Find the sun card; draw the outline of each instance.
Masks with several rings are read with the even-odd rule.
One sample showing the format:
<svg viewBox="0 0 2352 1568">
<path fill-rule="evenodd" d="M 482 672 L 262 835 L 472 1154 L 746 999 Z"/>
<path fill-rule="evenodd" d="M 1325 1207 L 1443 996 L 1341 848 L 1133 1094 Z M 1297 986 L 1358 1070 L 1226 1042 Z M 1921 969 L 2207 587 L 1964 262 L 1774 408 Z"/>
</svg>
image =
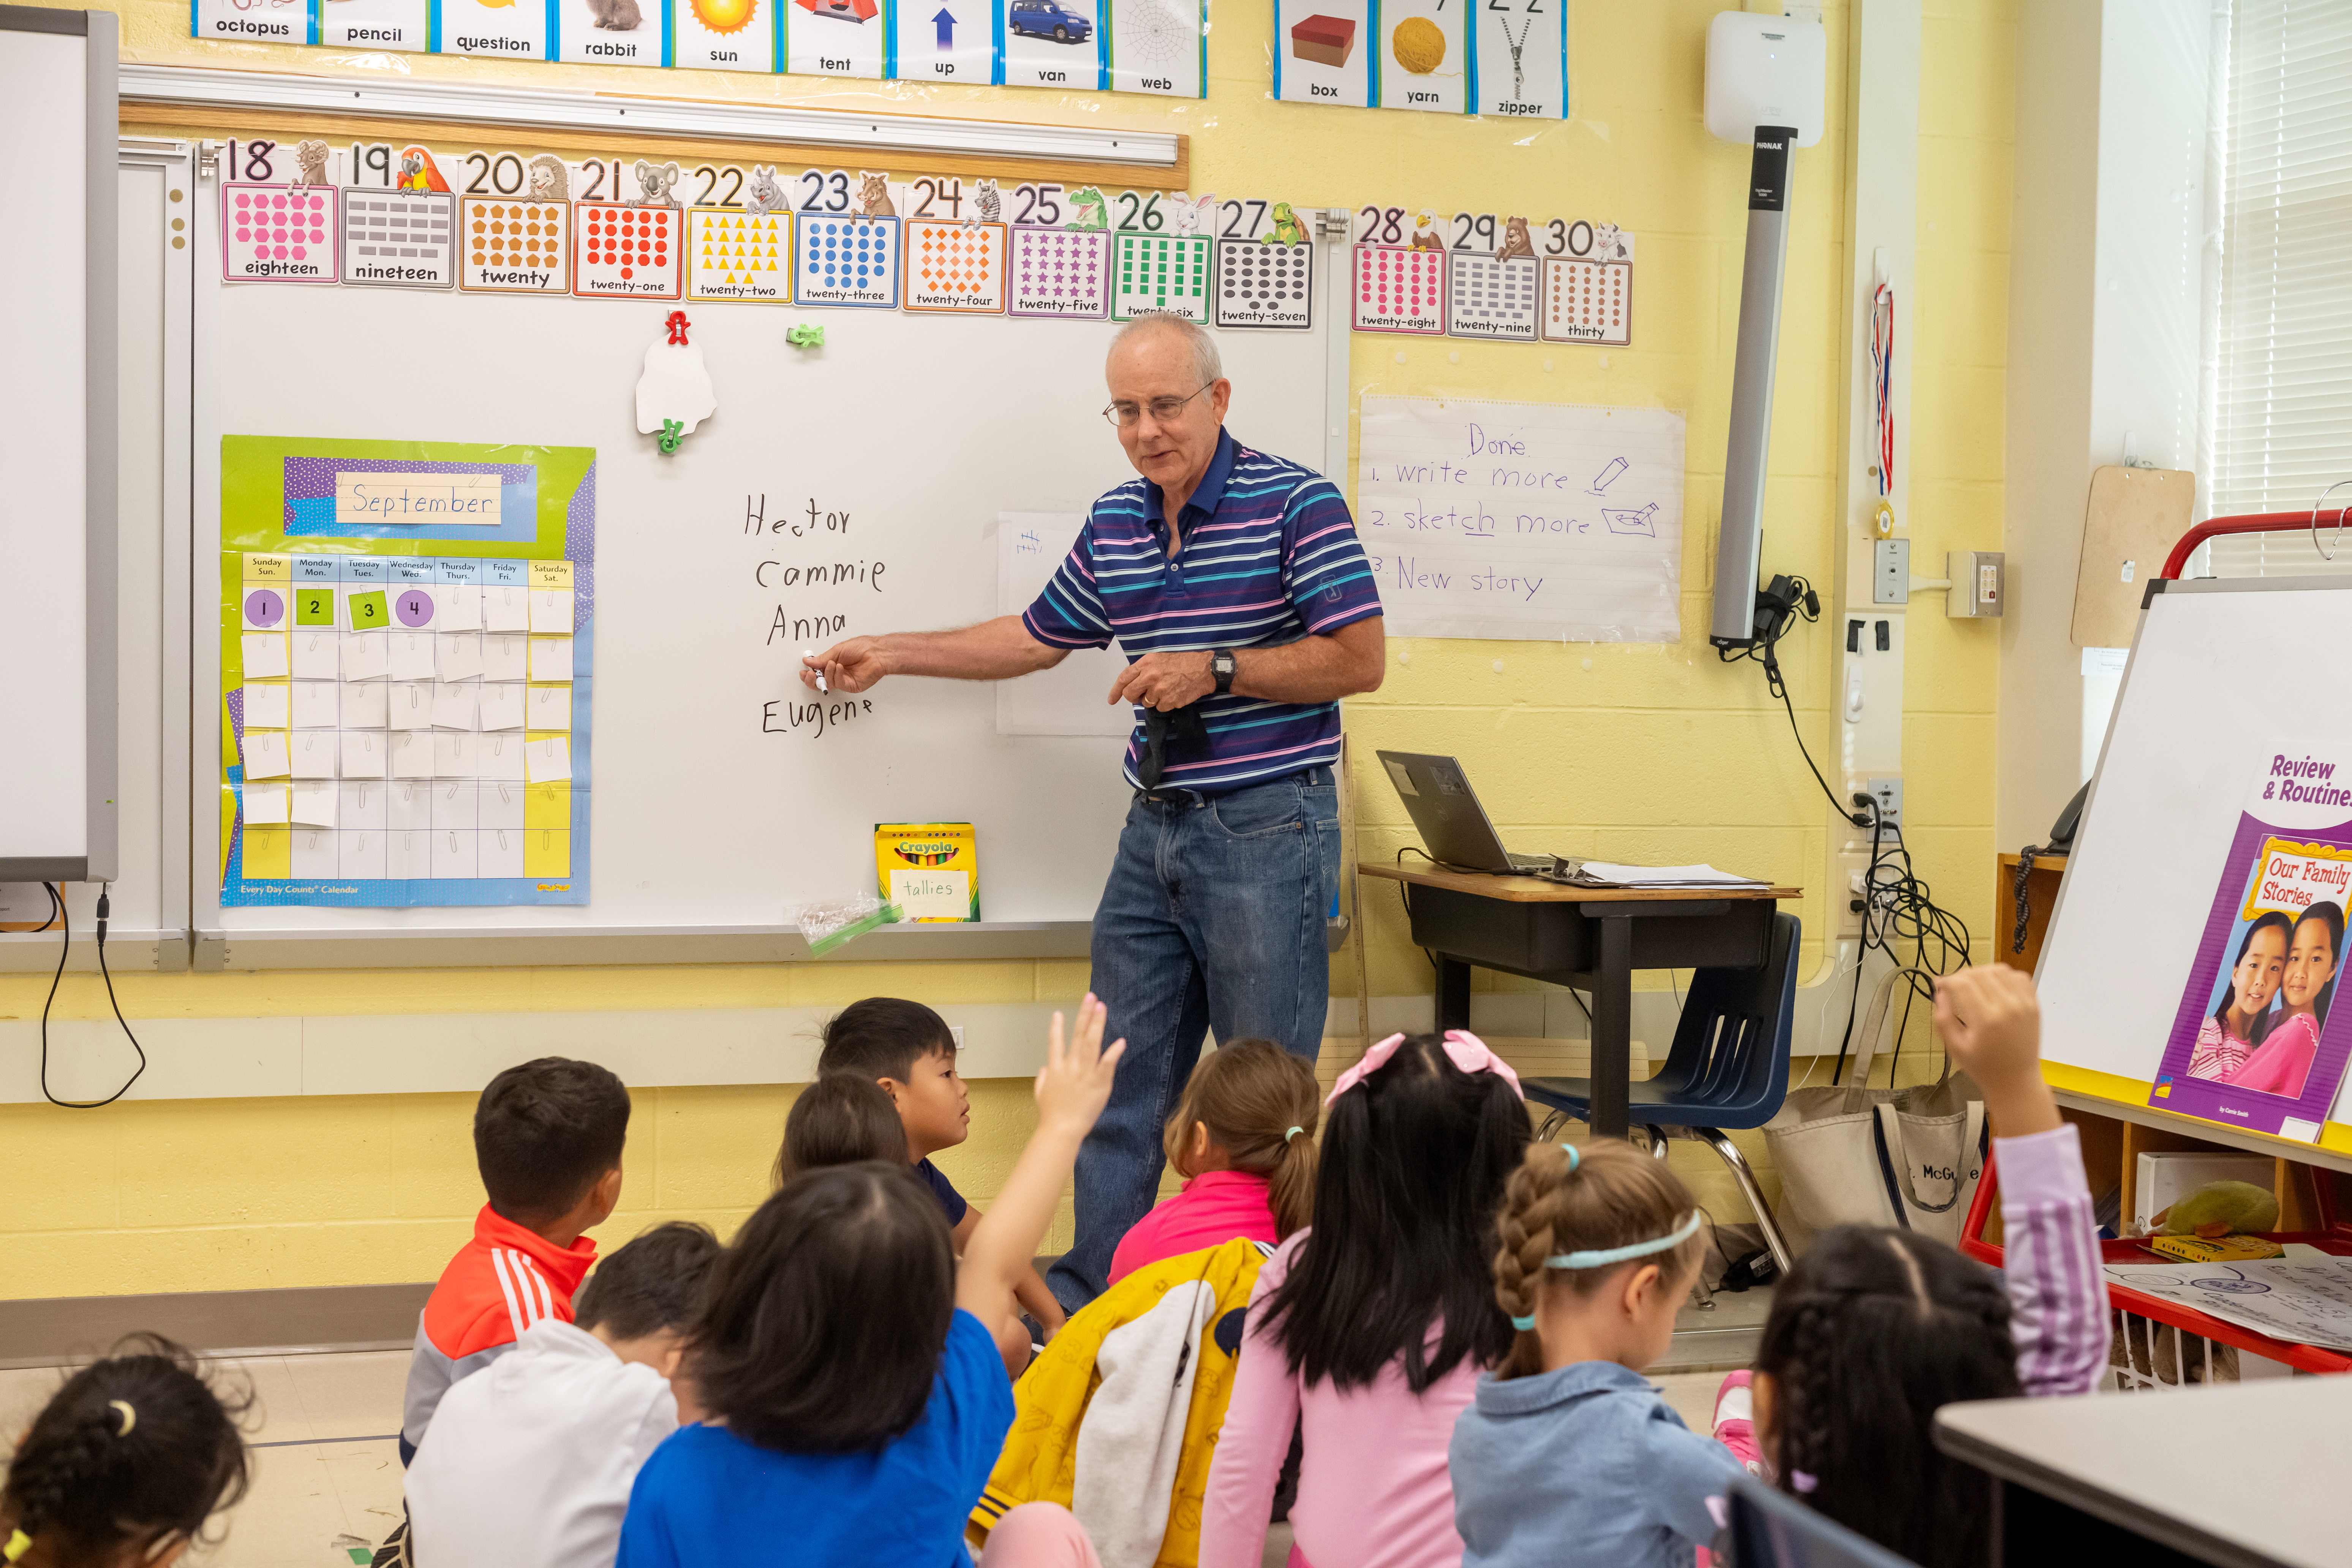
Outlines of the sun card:
<svg viewBox="0 0 2352 1568">
<path fill-rule="evenodd" d="M 574 262 L 572 291 L 576 298 L 682 299 L 683 251 L 678 242 L 683 221 L 681 209 L 607 202 L 573 203 Z"/>
<path fill-rule="evenodd" d="M 334 283 L 338 276 L 339 189 L 331 186 L 288 186 L 225 183 L 222 188 L 223 275 L 226 279 Z"/>
<path fill-rule="evenodd" d="M 688 299 L 790 302 L 793 218 L 786 213 L 749 214 L 739 208 L 699 207 L 688 210 Z"/>
<path fill-rule="evenodd" d="M 1055 227 L 1017 226 L 1011 235 L 1011 315 L 1100 321 L 1109 318 L 1109 233 L 1103 231 L 1075 231 Z"/>
<path fill-rule="evenodd" d="M 569 201 L 519 202 L 509 199 L 466 197 L 461 205 L 462 243 L 459 268 L 459 288 L 470 291 L 567 294 L 571 289 Z"/>
<path fill-rule="evenodd" d="M 672 62 L 677 68 L 773 73 L 778 52 L 779 8 L 783 0 L 673 0 Z"/>
<path fill-rule="evenodd" d="M 1005 311 L 1006 226 L 1000 223 L 960 223 L 947 220 L 910 219 L 905 222 L 903 308 L 910 312 L 955 312 L 1002 314 Z"/>
</svg>

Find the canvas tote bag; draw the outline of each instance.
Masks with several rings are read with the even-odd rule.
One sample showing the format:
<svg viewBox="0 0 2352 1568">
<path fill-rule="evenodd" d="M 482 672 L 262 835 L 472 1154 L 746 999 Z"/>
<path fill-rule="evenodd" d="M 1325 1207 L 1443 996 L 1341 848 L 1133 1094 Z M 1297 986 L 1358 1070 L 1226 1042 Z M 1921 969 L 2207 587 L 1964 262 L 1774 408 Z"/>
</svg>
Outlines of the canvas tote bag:
<svg viewBox="0 0 2352 1568">
<path fill-rule="evenodd" d="M 1953 1076 L 1948 1058 L 1937 1083 L 1897 1089 L 1836 1087 L 1794 1089 L 1762 1131 L 1783 1186 L 1776 1215 L 1792 1247 L 1801 1252 L 1818 1231 L 1841 1224 L 1906 1227 L 1956 1245 L 1983 1168 L 1987 1143 L 1982 1100 L 1969 1079 Z M 1906 974 L 1931 978 L 1914 969 L 1895 969 L 1880 982 L 1865 1016 L 1853 1063 L 1855 1085 L 1864 1084 L 1897 984 Z"/>
</svg>

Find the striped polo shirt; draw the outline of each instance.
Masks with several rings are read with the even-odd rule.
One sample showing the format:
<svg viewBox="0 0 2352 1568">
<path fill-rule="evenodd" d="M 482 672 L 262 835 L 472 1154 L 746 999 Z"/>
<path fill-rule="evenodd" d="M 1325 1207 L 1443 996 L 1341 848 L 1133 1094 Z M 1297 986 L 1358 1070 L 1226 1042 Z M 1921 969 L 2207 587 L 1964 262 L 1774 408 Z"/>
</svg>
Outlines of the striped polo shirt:
<svg viewBox="0 0 2352 1568">
<path fill-rule="evenodd" d="M 1167 553 L 1163 496 L 1157 484 L 1139 477 L 1097 500 L 1068 557 L 1023 618 L 1039 642 L 1064 648 L 1104 647 L 1116 639 L 1130 663 L 1148 653 L 1286 645 L 1382 614 L 1374 580 L 1340 492 L 1311 470 L 1242 446 L 1221 431 L 1216 453 L 1181 514 L 1181 536 L 1174 561 Z M 1178 747 L 1171 752 L 1160 784 L 1221 794 L 1339 761 L 1340 721 L 1338 702 L 1295 704 L 1212 693 L 1196 703 L 1211 742 L 1206 756 Z M 1124 760 L 1125 776 L 1136 786 L 1145 742 L 1139 708 Z"/>
</svg>

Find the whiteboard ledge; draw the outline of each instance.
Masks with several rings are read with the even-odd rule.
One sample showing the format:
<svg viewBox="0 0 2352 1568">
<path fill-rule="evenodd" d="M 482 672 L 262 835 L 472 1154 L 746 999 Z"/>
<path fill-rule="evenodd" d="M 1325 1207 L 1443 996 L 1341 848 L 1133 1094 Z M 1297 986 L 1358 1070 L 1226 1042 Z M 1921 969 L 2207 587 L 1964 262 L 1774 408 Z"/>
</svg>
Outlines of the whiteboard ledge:
<svg viewBox="0 0 2352 1568">
<path fill-rule="evenodd" d="M 906 925 L 880 928 L 815 961 L 796 928 L 748 926 L 608 928 L 593 930 L 538 927 L 446 930 L 388 929 L 338 931 L 280 929 L 203 930 L 196 932 L 194 967 L 198 971 L 363 968 L 435 968 L 646 964 L 973 961 L 1088 957 L 1091 946 L 1090 921 L 1028 922 L 990 921 L 951 925 Z"/>
<path fill-rule="evenodd" d="M 190 967 L 190 935 L 185 930 L 142 931 L 111 925 L 106 950 L 109 971 L 120 973 L 148 971 L 180 973 Z M 59 932 L 52 931 L 0 932 L 0 974 L 54 973 L 58 967 Z M 74 926 L 66 973 L 94 973 L 99 972 L 95 934 L 86 921 Z"/>
<path fill-rule="evenodd" d="M 279 110 L 412 121 L 445 121 L 530 132 L 540 138 L 567 130 L 833 148 L 866 154 L 911 153 L 1174 168 L 1182 154 L 1182 137 L 1177 133 L 1034 124 L 571 92 L 466 82 L 395 81 L 131 63 L 119 67 L 121 103 L 208 110 Z"/>
</svg>

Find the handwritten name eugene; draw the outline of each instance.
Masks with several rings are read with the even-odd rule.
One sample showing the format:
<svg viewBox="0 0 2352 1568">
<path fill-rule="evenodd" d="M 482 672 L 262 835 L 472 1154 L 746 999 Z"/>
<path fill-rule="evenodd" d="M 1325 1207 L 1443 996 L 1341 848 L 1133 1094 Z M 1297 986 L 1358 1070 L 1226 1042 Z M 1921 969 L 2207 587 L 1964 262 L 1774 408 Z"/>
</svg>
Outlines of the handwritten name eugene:
<svg viewBox="0 0 2352 1568">
<path fill-rule="evenodd" d="M 809 561 L 767 556 L 751 566 L 751 577 L 770 605 L 763 645 L 779 650 L 787 663 L 782 678 L 791 683 L 792 695 L 763 703 L 761 732 L 820 738 L 876 711 L 871 698 L 811 693 L 799 686 L 802 649 L 828 644 L 846 634 L 851 617 L 840 602 L 843 591 L 882 593 L 888 563 L 853 555 Z M 827 509 L 812 496 L 803 510 L 780 507 L 772 516 L 765 493 L 747 494 L 740 535 L 776 550 L 787 541 L 821 544 L 844 541 L 851 530 L 851 512 Z"/>
</svg>

